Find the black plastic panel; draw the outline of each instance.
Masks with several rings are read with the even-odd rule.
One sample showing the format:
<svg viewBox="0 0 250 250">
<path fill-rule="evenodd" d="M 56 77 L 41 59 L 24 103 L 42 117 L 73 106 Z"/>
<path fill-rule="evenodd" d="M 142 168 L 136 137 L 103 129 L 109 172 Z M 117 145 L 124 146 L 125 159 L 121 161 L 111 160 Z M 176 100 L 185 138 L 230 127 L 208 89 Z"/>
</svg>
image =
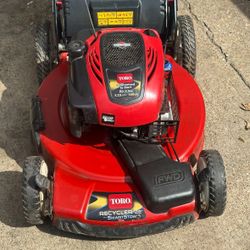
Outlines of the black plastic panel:
<svg viewBox="0 0 250 250">
<path fill-rule="evenodd" d="M 90 5 L 91 12 L 93 19 L 95 27 L 117 27 L 128 26 L 137 27 L 139 26 L 139 22 L 140 12 L 141 5 L 139 0 L 106 0 L 105 1 L 99 0 L 91 0 Z M 100 25 L 98 15 L 98 13 L 102 12 L 123 13 L 128 12 L 128 11 L 133 14 L 129 18 L 125 16 L 116 16 L 114 20 L 112 17 L 108 18 L 104 18 L 100 20 L 102 21 L 106 21 Z M 112 22 L 110 23 L 111 20 L 118 21 L 118 24 L 116 21 L 112 26 Z M 128 21 L 130 22 L 125 22 Z"/>
<path fill-rule="evenodd" d="M 36 132 L 43 131 L 41 130 L 45 129 L 45 123 L 43 117 L 41 106 L 41 101 L 40 97 L 36 96 L 37 97 L 32 98 L 31 111 L 31 117 L 32 129 Z"/>
<path fill-rule="evenodd" d="M 71 62 L 70 71 L 70 77 L 68 87 L 69 103 L 72 107 L 82 109 L 84 116 L 84 121 L 88 124 L 98 124 L 98 119 L 96 107 L 91 87 L 89 81 L 87 72 L 85 58 L 83 57 L 79 57 L 81 58 L 76 59 Z"/>
<path fill-rule="evenodd" d="M 166 212 L 171 208 L 191 202 L 195 196 L 195 188 L 190 166 L 188 163 L 179 163 L 168 158 L 160 145 L 147 144 L 136 141 L 128 140 L 118 140 L 118 147 L 117 145 L 118 152 L 124 164 L 128 169 L 132 177 L 134 182 L 141 193 L 148 209 L 155 213 L 161 213 Z"/>
<path fill-rule="evenodd" d="M 58 219 L 54 221 L 55 226 L 59 229 L 67 232 L 89 236 L 100 238 L 114 238 L 118 239 L 127 238 L 132 238 L 141 236 L 149 234 L 153 234 L 175 229 L 186 225 L 192 223 L 195 219 L 193 214 L 186 214 L 181 216 L 173 218 L 169 220 L 157 223 L 138 225 L 131 225 L 125 226 L 127 225 L 106 226 L 91 224 L 87 224 L 77 221 L 62 219 Z"/>
<path fill-rule="evenodd" d="M 116 68 L 121 70 L 125 70 L 132 67 L 133 68 L 139 65 L 143 65 L 145 59 L 144 50 L 145 50 L 144 46 L 144 42 L 142 37 L 139 33 L 135 32 L 123 32 L 110 32 L 102 35 L 100 45 L 101 47 L 102 61 L 105 67 L 112 68 Z"/>
<path fill-rule="evenodd" d="M 84 40 L 86 40 L 93 32 L 87 9 L 87 5 L 88 5 L 95 27 L 97 30 L 102 27 L 98 27 L 97 18 L 97 12 L 102 10 L 105 11 L 134 11 L 133 25 L 125 25 L 126 26 L 132 26 L 140 28 L 156 29 L 160 34 L 166 33 L 166 24 L 165 5 L 165 1 L 161 0 L 141 0 L 143 1 L 135 0 L 85 0 L 64 0 L 64 25 L 65 33 L 66 37 L 70 39 L 72 37 Z M 112 27 L 120 27 L 124 25 L 109 26 Z"/>
</svg>

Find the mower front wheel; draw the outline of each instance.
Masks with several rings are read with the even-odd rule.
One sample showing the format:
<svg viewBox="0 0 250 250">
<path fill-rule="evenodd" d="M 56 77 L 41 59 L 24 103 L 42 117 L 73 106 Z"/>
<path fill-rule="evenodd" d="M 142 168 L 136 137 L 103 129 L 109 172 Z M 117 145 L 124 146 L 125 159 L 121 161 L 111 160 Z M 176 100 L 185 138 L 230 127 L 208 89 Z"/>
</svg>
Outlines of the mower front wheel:
<svg viewBox="0 0 250 250">
<path fill-rule="evenodd" d="M 200 155 L 197 166 L 197 176 L 199 188 L 200 196 L 200 218 L 212 216 L 218 216 L 222 215 L 225 209 L 226 201 L 226 179 L 224 163 L 222 158 L 218 151 L 214 150 L 203 150 Z"/>
<path fill-rule="evenodd" d="M 43 224 L 44 215 L 45 197 L 46 199 L 45 192 L 37 185 L 43 186 L 48 185 L 47 177 L 48 175 L 48 171 L 47 166 L 42 157 L 38 156 L 33 156 L 26 158 L 24 165 L 23 171 L 22 192 L 22 199 L 24 216 L 26 220 L 29 224 L 36 225 Z"/>
</svg>

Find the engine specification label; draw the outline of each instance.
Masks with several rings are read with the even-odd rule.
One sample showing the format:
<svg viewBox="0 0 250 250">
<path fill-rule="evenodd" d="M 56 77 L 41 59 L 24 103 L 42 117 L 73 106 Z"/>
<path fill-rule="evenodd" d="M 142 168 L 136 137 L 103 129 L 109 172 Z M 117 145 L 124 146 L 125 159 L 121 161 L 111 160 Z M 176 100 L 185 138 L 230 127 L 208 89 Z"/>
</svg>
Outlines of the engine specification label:
<svg viewBox="0 0 250 250">
<path fill-rule="evenodd" d="M 87 210 L 87 219 L 91 220 L 112 221 L 124 220 L 125 221 L 132 220 L 136 220 L 145 218 L 145 212 L 143 207 L 139 201 L 135 193 L 93 193 L 90 198 Z"/>
<path fill-rule="evenodd" d="M 134 12 L 132 11 L 110 11 L 108 12 L 97 12 L 97 23 L 99 27 L 104 26 L 129 26 L 134 24 Z"/>
<path fill-rule="evenodd" d="M 107 71 L 108 80 L 108 84 L 109 94 L 110 98 L 118 103 L 124 103 L 138 99 L 141 95 L 143 88 L 141 78 L 141 69 L 137 69 L 133 71 L 128 73 L 120 73 L 114 72 L 110 70 Z"/>
</svg>

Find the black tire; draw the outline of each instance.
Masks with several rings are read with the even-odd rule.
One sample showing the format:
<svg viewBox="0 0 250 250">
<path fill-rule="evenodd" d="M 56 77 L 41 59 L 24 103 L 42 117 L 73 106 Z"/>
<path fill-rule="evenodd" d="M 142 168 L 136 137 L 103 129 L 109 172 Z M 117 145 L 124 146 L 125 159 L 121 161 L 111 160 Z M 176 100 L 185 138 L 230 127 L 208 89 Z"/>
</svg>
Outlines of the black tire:
<svg viewBox="0 0 250 250">
<path fill-rule="evenodd" d="M 42 157 L 36 156 L 33 156 L 26 158 L 24 165 L 23 171 L 22 192 L 22 199 L 24 216 L 26 220 L 29 224 L 36 225 L 43 224 L 42 207 L 40 197 L 40 191 L 37 185 L 35 180 L 36 176 L 40 173 L 40 168 L 43 161 Z"/>
<path fill-rule="evenodd" d="M 196 69 L 196 41 L 194 28 L 192 20 L 190 16 L 185 15 L 183 16 L 179 16 L 177 19 L 178 31 L 176 44 L 177 48 L 176 50 L 177 54 L 176 57 L 177 63 L 178 63 L 184 68 L 194 77 L 195 77 Z"/>
<path fill-rule="evenodd" d="M 214 150 L 203 150 L 200 155 L 198 162 L 197 169 L 197 176 L 199 185 L 200 197 L 200 204 L 201 214 L 200 212 L 201 217 L 218 216 L 222 215 L 225 209 L 226 203 L 227 194 L 226 179 L 225 169 L 222 157 L 221 156 L 218 151 Z"/>
<path fill-rule="evenodd" d="M 37 27 L 35 39 L 36 60 L 37 66 L 37 76 L 38 84 L 40 85 L 45 77 L 49 74 L 53 67 L 53 61 L 54 61 L 52 53 L 52 38 L 51 25 L 50 21 L 46 20 L 45 22 L 39 24 Z"/>
</svg>

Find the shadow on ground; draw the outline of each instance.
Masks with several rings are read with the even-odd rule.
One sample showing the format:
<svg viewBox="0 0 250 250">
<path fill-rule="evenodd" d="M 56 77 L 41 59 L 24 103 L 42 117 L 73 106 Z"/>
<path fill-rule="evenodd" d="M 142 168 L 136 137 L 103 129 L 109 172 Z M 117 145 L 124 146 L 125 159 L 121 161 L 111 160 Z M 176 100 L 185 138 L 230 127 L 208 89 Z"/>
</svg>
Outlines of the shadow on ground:
<svg viewBox="0 0 250 250">
<path fill-rule="evenodd" d="M 0 119 L 0 148 L 4 149 L 7 155 L 16 161 L 19 166 L 21 166 L 25 157 L 34 153 L 32 148 L 30 136 L 30 129 L 29 114 L 31 97 L 34 95 L 38 86 L 36 80 L 34 50 L 34 31 L 37 23 L 44 18 L 47 8 L 43 1 L 31 1 L 29 5 L 27 1 L 8 0 L 10 1 L 1 1 L 0 6 L 0 28 L 1 32 L 0 37 Z M 5 162 L 1 164 L 4 166 Z"/>
<path fill-rule="evenodd" d="M 21 197 L 21 172 L 15 171 L 7 171 L 5 172 L 1 172 L 0 175 L 0 199 L 1 203 L 0 210 L 0 222 L 12 227 L 27 227 L 27 223 L 26 225 L 23 215 Z"/>
<path fill-rule="evenodd" d="M 31 227 L 26 222 L 23 215 L 22 204 L 21 191 L 22 173 L 17 171 L 6 171 L 4 172 L 0 172 L 0 199 L 1 203 L 0 210 L 0 222 L 8 226 L 17 228 L 24 227 Z M 91 240 L 95 238 L 88 238 L 84 236 L 72 234 L 61 231 L 52 226 L 50 221 L 46 221 L 44 225 L 39 225 L 37 228 L 41 231 L 48 234 L 58 236 L 83 240 L 86 239 Z"/>
<path fill-rule="evenodd" d="M 3 149 L 5 153 L 1 155 L 0 162 L 0 223 L 16 228 L 31 227 L 25 221 L 23 214 L 21 190 L 22 182 L 22 173 L 19 171 L 14 171 L 18 165 L 21 169 L 25 158 L 35 153 L 31 142 L 30 123 L 30 104 L 32 96 L 36 93 L 38 87 L 36 77 L 34 42 L 34 36 L 36 24 L 46 17 L 50 6 L 45 4 L 45 2 L 36 0 L 32 1 L 26 0 L 22 1 L 16 0 L 9 0 L 7 1 L 0 1 L 0 77 L 0 149 Z M 38 230 L 51 235 L 60 236 L 84 240 L 86 237 L 63 232 L 58 230 L 49 223 L 38 226 Z M 11 164 L 11 159 L 15 160 L 16 164 Z M 6 152 L 8 157 L 4 156 Z"/>
<path fill-rule="evenodd" d="M 241 12 L 243 12 L 244 15 L 250 19 L 250 1 L 248 0 L 231 0 L 238 8 Z"/>
<path fill-rule="evenodd" d="M 17 166 L 22 167 L 24 159 L 28 156 L 34 154 L 34 150 L 31 142 L 30 127 L 30 119 L 29 117 L 31 97 L 36 93 L 37 88 L 34 55 L 34 31 L 37 23 L 42 19 L 46 18 L 46 13 L 49 6 L 43 1 L 26 1 L 11 0 L 0 2 L 0 77 L 0 148 L 9 156 L 5 158 L 5 154 L 1 155 L 0 168 L 0 222 L 11 227 L 29 227 L 23 216 L 21 194 L 21 187 L 22 173 L 18 171 L 13 171 Z M 39 227 L 43 231 L 59 235 L 55 229 L 50 230 L 47 225 Z M 16 164 L 11 164 L 11 159 L 15 160 Z"/>
</svg>

